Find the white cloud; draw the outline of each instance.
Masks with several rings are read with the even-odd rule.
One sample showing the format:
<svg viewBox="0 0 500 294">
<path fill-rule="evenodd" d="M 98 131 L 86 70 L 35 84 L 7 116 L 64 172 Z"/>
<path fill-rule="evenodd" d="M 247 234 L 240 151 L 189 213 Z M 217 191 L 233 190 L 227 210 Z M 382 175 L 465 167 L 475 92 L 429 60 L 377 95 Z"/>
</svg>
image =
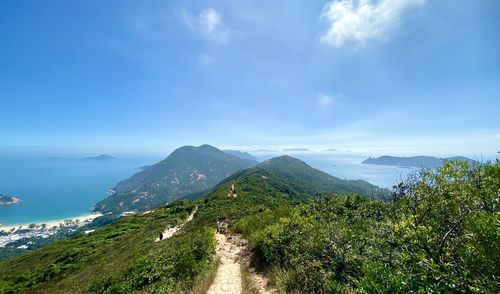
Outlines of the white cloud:
<svg viewBox="0 0 500 294">
<path fill-rule="evenodd" d="M 323 93 L 319 93 L 317 96 L 317 102 L 319 107 L 323 109 L 326 109 L 331 107 L 335 101 L 335 99 L 334 97 Z"/>
<path fill-rule="evenodd" d="M 184 20 L 189 29 L 195 32 L 212 41 L 220 43 L 227 43 L 229 36 L 229 32 L 226 27 L 222 19 L 222 15 L 212 8 L 208 8 L 203 10 L 196 16 L 194 16 L 188 12 L 184 12 L 183 15 Z"/>
<path fill-rule="evenodd" d="M 321 17 L 329 22 L 329 28 L 321 37 L 321 41 L 332 46 L 341 47 L 347 43 L 363 44 L 368 40 L 385 38 L 391 30 L 398 26 L 402 15 L 407 11 L 413 8 L 423 5 L 427 0 L 342 0 L 340 1 L 334 0 L 325 5 Z"/>
</svg>

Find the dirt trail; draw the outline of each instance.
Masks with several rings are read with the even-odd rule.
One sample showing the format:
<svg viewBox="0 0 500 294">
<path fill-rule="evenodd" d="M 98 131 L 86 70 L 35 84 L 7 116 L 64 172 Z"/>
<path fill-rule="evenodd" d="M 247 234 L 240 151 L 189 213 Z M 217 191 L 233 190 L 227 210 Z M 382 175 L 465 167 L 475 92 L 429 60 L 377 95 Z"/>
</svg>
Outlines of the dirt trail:
<svg viewBox="0 0 500 294">
<path fill-rule="evenodd" d="M 222 234 L 221 232 L 216 234 L 217 245 L 216 252 L 217 252 L 217 256 L 220 260 L 220 265 L 213 283 L 207 292 L 207 294 L 230 294 L 228 293 L 235 294 L 243 293 L 241 267 L 242 264 L 249 265 L 249 253 L 246 241 L 236 236 Z M 272 293 L 266 290 L 267 280 L 250 268 L 251 277 L 258 292 L 263 294 Z"/>
<path fill-rule="evenodd" d="M 195 207 L 195 208 L 188 217 L 185 222 L 172 228 L 168 227 L 162 232 L 163 236 L 161 240 L 160 241 L 159 235 L 156 239 L 155 242 L 157 242 L 165 240 L 173 236 L 180 230 L 181 230 L 184 225 L 192 220 L 194 216 L 197 211 L 198 207 Z"/>
<path fill-rule="evenodd" d="M 226 293 L 237 294 L 242 293 L 242 287 L 241 266 L 238 260 L 238 255 L 241 251 L 241 248 L 231 243 L 224 234 L 216 233 L 217 247 L 217 255 L 220 259 L 220 263 L 215 280 L 207 292 L 207 294 L 213 294 Z"/>
</svg>

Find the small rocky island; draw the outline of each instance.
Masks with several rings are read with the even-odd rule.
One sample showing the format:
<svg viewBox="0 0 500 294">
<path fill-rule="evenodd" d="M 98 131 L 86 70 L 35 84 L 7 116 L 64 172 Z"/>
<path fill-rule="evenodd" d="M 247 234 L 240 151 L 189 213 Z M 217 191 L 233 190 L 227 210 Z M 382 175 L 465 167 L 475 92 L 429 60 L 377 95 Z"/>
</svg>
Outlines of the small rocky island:
<svg viewBox="0 0 500 294">
<path fill-rule="evenodd" d="M 107 161 L 115 159 L 114 157 L 106 154 L 102 154 L 97 156 L 86 157 L 81 159 L 83 161 Z"/>
<path fill-rule="evenodd" d="M 21 200 L 17 198 L 13 197 L 12 197 L 5 195 L 0 194 L 0 205 L 8 205 L 17 204 L 21 202 Z"/>
</svg>

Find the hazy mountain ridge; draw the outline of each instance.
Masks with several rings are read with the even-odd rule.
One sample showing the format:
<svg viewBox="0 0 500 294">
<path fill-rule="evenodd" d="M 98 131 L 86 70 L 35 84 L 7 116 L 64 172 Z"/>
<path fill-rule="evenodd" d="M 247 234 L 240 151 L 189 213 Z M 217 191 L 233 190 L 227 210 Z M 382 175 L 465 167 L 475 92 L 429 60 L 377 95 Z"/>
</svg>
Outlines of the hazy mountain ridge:
<svg viewBox="0 0 500 294">
<path fill-rule="evenodd" d="M 397 166 L 420 167 L 425 167 L 434 168 L 442 166 L 444 161 L 454 161 L 456 160 L 465 161 L 469 163 L 477 163 L 476 161 L 466 157 L 460 156 L 444 158 L 441 158 L 429 156 L 398 157 L 394 156 L 389 156 L 388 155 L 375 158 L 370 157 L 362 162 L 364 164 L 390 165 Z"/>
<path fill-rule="evenodd" d="M 236 150 L 223 150 L 223 152 L 242 159 L 248 160 L 253 163 L 257 164 L 259 162 L 258 159 L 251 155 L 250 153 L 242 151 Z"/>
<path fill-rule="evenodd" d="M 181 197 L 197 195 L 215 185 L 238 170 L 248 168 L 256 163 L 230 155 L 210 145 L 203 145 L 198 147 L 186 146 L 178 148 L 165 159 L 135 174 L 130 178 L 120 182 L 110 190 L 111 194 L 105 199 L 96 204 L 94 210 L 102 212 L 136 210 L 147 210 Z"/>
</svg>

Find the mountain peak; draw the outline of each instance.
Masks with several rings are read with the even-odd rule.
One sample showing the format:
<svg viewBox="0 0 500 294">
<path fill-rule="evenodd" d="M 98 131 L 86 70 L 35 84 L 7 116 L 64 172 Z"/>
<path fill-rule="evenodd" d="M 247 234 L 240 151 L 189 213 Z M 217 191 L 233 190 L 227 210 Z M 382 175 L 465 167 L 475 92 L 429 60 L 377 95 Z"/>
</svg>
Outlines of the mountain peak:
<svg viewBox="0 0 500 294">
<path fill-rule="evenodd" d="M 308 195 L 316 195 L 333 193 L 350 194 L 362 194 L 376 198 L 382 198 L 388 195 L 388 191 L 372 185 L 365 181 L 359 180 L 346 180 L 338 178 L 312 167 L 303 161 L 288 155 L 284 155 L 264 161 L 256 167 L 285 178 L 291 180 L 295 183 L 307 187 Z"/>
<path fill-rule="evenodd" d="M 197 147 L 198 148 L 207 150 L 211 150 L 222 151 L 217 148 L 211 145 L 207 144 L 204 144 Z"/>
<path fill-rule="evenodd" d="M 239 170 L 253 167 L 255 163 L 228 154 L 210 145 L 202 145 L 197 147 L 193 146 L 184 146 L 175 150 L 165 159 L 119 183 L 111 191 L 111 195 L 96 205 L 95 210 L 106 212 L 111 211 L 144 210 L 151 209 L 174 200 L 184 197 L 192 198 L 200 195 L 204 191 L 213 187 L 218 183 Z"/>
<path fill-rule="evenodd" d="M 270 165 L 274 166 L 279 165 L 286 164 L 291 165 L 297 165 L 308 166 L 304 161 L 288 155 L 284 155 L 276 157 L 275 157 L 265 161 L 258 165 L 264 167 Z"/>
</svg>

